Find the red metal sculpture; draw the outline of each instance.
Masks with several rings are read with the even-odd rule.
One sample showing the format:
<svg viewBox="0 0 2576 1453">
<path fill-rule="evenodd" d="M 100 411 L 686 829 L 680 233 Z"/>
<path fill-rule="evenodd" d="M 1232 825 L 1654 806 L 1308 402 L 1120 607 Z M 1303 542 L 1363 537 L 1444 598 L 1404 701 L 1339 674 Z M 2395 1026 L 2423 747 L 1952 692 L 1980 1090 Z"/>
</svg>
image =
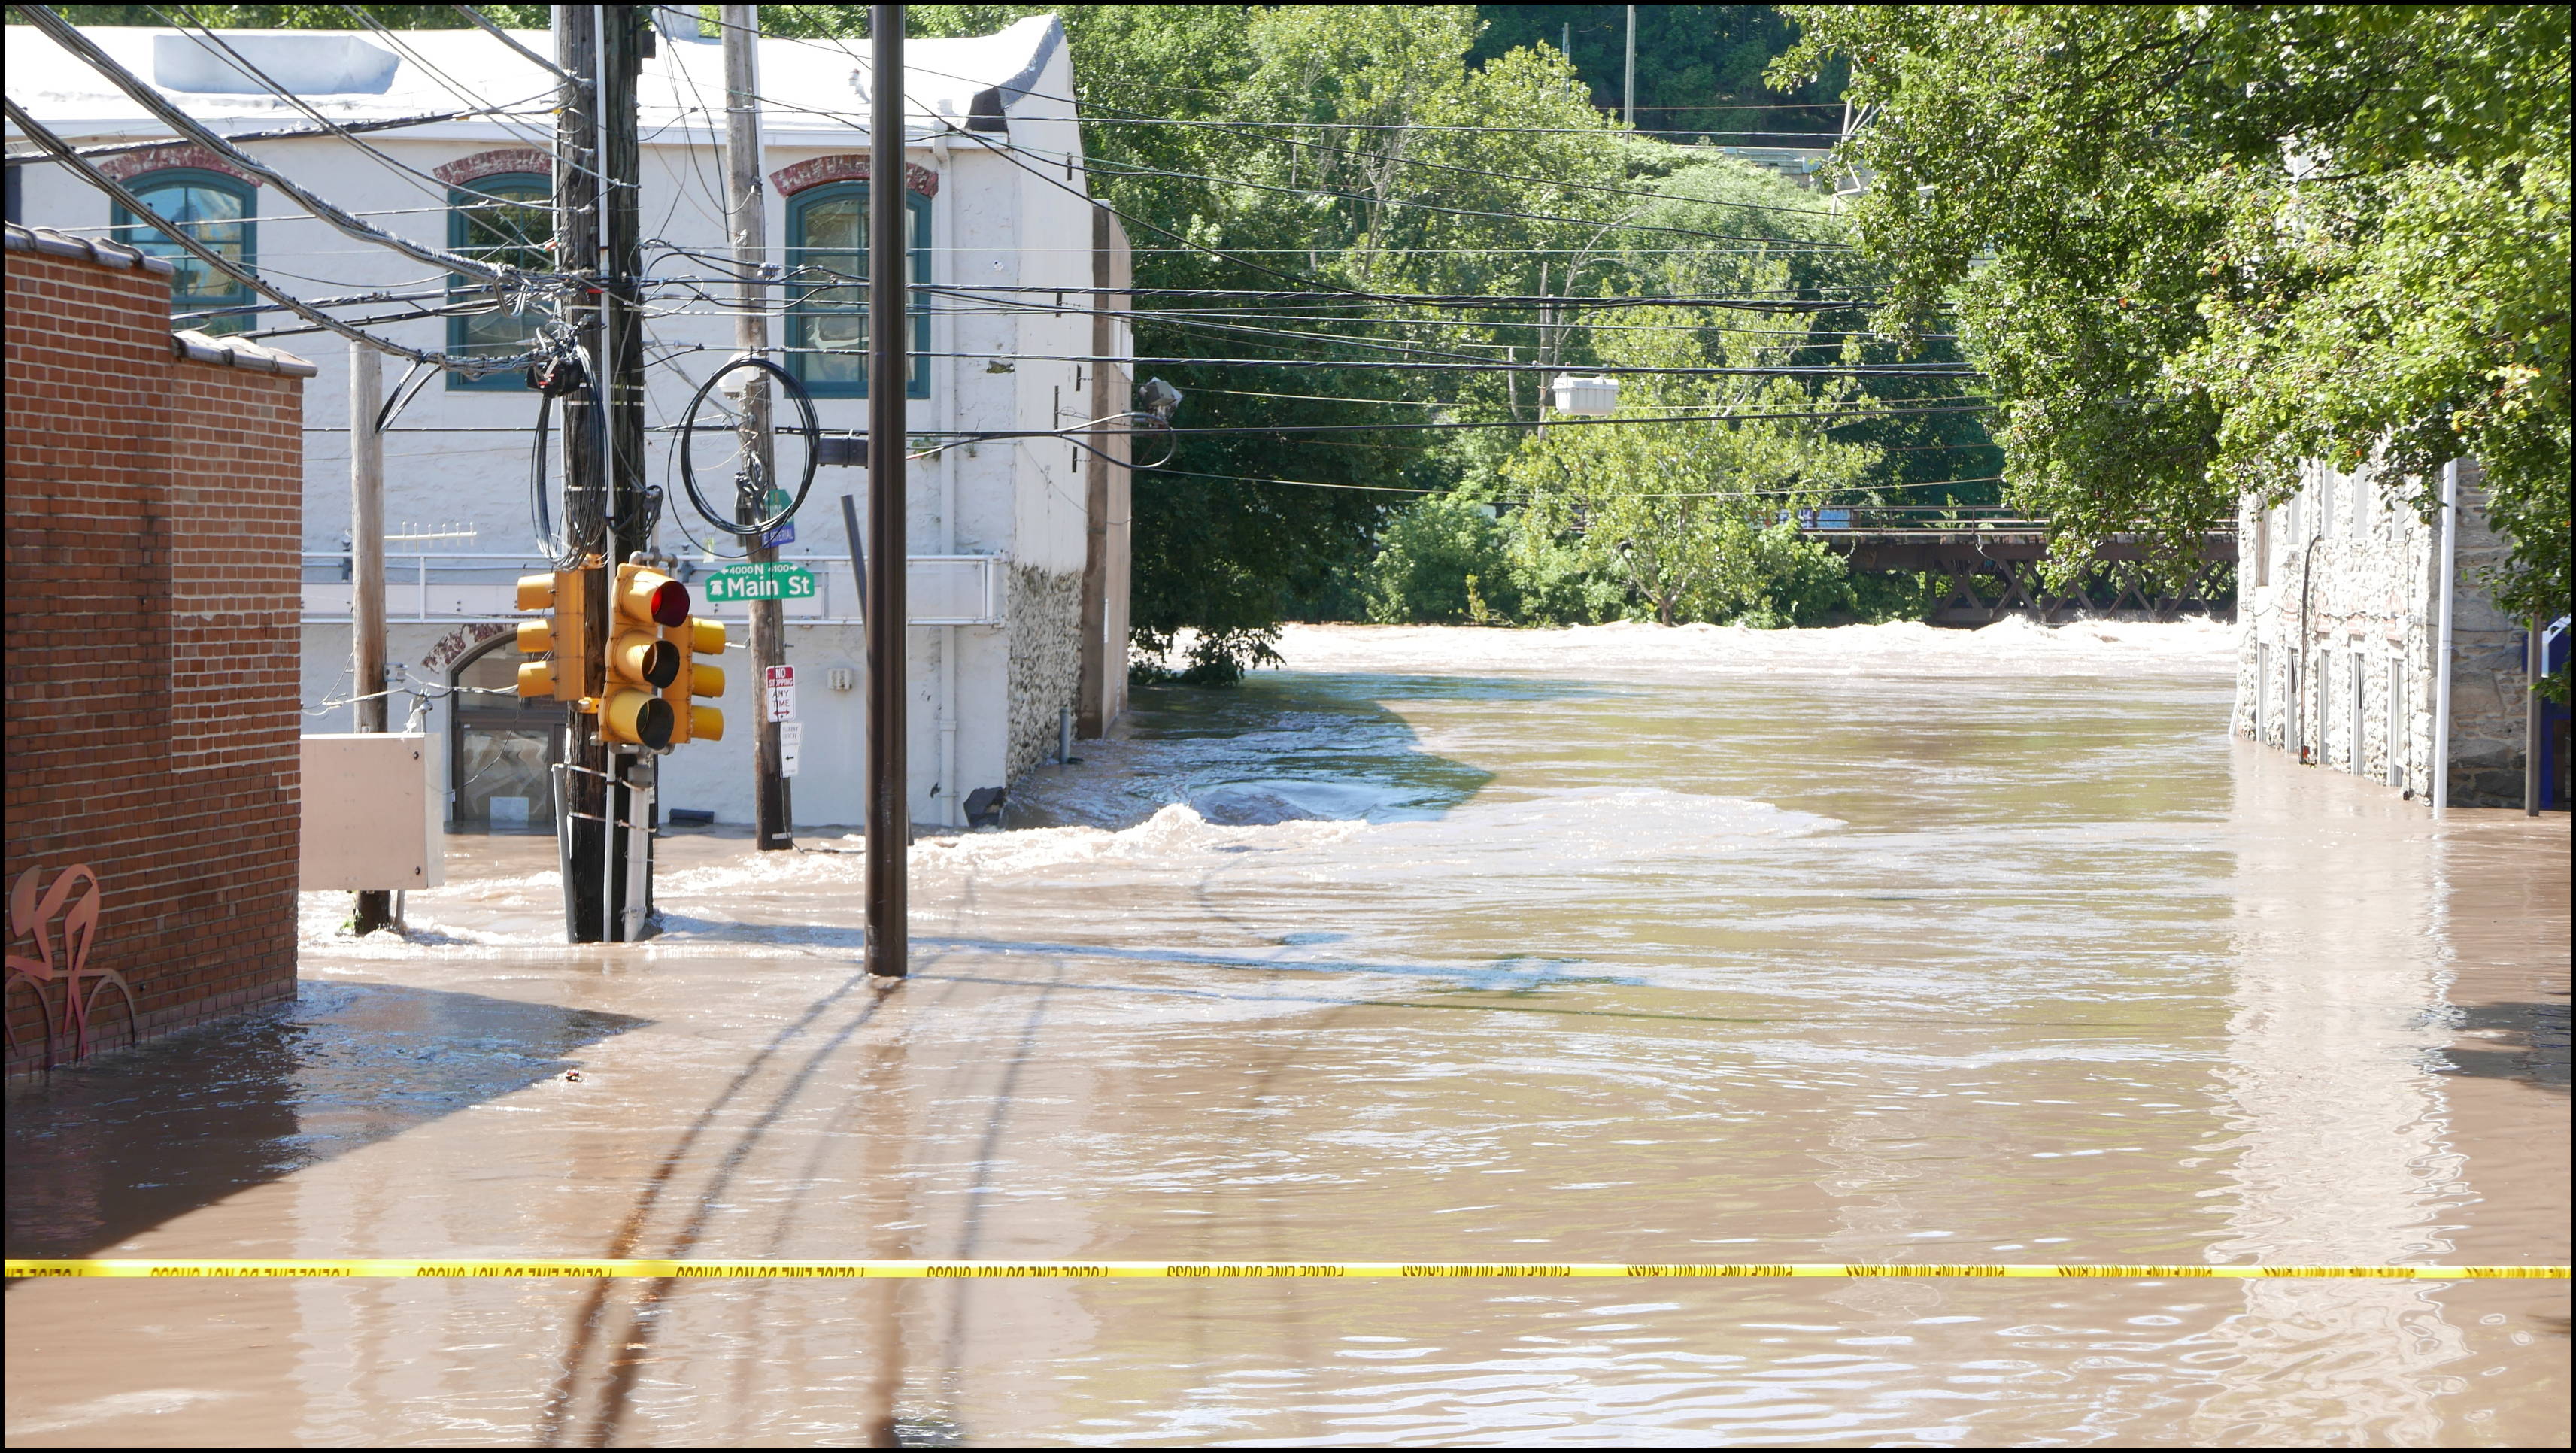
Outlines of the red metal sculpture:
<svg viewBox="0 0 2576 1453">
<path fill-rule="evenodd" d="M 19 877 L 11 889 L 9 920 L 13 951 L 20 937 L 33 939 L 35 957 L 9 952 L 5 960 L 8 990 L 24 983 L 36 999 L 45 1035 L 43 1066 L 50 1071 L 58 1062 L 57 1046 L 68 1036 L 72 1047 L 70 1063 L 85 1059 L 92 1049 L 91 1021 L 111 989 L 123 1000 L 128 1043 L 139 1030 L 139 1004 L 123 977 L 111 969 L 92 969 L 86 964 L 100 923 L 102 892 L 97 874 L 83 863 L 63 870 L 39 897 L 40 869 L 30 868 Z M 18 1036 L 15 1021 L 9 1020 L 6 1031 L 11 1061 L 17 1058 Z M 64 957 L 59 964 L 55 958 L 56 915 Z"/>
</svg>

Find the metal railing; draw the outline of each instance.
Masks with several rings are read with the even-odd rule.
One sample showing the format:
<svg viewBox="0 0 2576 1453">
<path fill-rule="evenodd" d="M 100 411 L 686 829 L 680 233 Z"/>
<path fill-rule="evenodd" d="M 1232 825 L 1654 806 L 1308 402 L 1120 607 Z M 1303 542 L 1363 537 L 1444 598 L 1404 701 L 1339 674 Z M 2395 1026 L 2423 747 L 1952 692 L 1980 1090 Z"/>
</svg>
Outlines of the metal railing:
<svg viewBox="0 0 2576 1453">
<path fill-rule="evenodd" d="M 515 604 L 515 583 L 520 576 L 547 571 L 552 566 L 534 553 L 388 550 L 386 617 L 392 621 L 506 620 L 522 617 Z M 907 560 L 908 617 L 914 625 L 996 625 L 1002 622 L 1006 605 L 1003 557 L 980 555 L 915 555 Z M 856 622 L 862 603 L 847 559 L 788 558 L 815 577 L 815 595 L 781 601 L 788 620 Z M 304 616 L 313 622 L 350 620 L 353 590 L 351 556 L 345 551 L 306 551 L 302 556 Z M 702 589 L 694 592 L 696 613 L 716 619 L 748 618 L 748 603 L 710 601 Z M 676 571 L 685 584 L 730 562 L 683 560 Z"/>
</svg>

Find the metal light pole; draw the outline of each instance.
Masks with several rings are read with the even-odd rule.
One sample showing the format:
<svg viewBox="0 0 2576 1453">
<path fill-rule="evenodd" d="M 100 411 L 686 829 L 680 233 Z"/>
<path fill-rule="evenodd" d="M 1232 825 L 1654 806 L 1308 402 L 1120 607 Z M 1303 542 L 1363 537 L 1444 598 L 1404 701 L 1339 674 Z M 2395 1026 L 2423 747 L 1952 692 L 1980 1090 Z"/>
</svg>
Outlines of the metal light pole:
<svg viewBox="0 0 2576 1453">
<path fill-rule="evenodd" d="M 2543 724 L 2542 701 L 2537 688 L 2546 670 L 2543 618 L 2535 614 L 2529 619 L 2526 643 L 2525 746 L 2526 761 L 2524 786 L 2526 815 L 2539 816 L 2544 787 L 2541 774 L 2540 736 Z"/>
<path fill-rule="evenodd" d="M 1624 90 L 1624 120 L 1629 127 L 1634 128 L 1636 65 L 1637 7 L 1633 4 L 1626 6 L 1625 85 Z"/>
<path fill-rule="evenodd" d="M 906 748 L 906 405 L 904 93 L 904 5 L 878 4 L 870 6 L 872 57 L 868 370 L 869 554 L 876 566 L 868 575 L 864 631 L 868 642 L 866 881 L 866 962 L 870 975 L 900 978 L 908 972 L 908 766 Z"/>
</svg>

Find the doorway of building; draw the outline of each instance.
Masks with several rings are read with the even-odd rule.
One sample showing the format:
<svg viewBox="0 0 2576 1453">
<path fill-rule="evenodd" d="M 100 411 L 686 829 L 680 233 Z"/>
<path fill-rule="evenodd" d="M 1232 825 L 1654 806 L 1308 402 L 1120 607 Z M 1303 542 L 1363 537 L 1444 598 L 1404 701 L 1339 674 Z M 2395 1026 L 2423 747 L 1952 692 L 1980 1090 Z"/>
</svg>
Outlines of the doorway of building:
<svg viewBox="0 0 2576 1453">
<path fill-rule="evenodd" d="M 552 834 L 554 827 L 551 766 L 561 761 L 563 706 L 550 698 L 524 699 L 515 695 L 517 668 L 521 661 L 513 637 L 505 633 L 458 661 L 450 681 L 461 690 L 451 699 L 452 831 Z"/>
</svg>

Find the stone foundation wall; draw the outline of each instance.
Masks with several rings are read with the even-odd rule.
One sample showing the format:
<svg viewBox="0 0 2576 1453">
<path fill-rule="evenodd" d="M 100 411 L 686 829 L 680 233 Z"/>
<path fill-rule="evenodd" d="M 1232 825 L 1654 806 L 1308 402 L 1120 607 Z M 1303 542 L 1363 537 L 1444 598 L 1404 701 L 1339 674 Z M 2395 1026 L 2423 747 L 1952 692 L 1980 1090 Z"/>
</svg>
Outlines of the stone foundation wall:
<svg viewBox="0 0 2576 1453">
<path fill-rule="evenodd" d="M 2487 525 L 2483 471 L 2469 461 L 2460 466 L 2460 535 L 2453 628 L 2454 663 L 2452 680 L 2450 802 L 2464 806 L 2522 806 L 2524 798 L 2525 700 L 2528 693 L 2525 625 L 2503 614 L 2484 585 L 2487 573 L 2504 564 L 2510 549 Z"/>
<path fill-rule="evenodd" d="M 1081 573 L 1051 572 L 1015 563 L 1008 572 L 1006 614 L 1009 649 L 1007 776 L 1012 779 L 1056 753 L 1062 711 L 1075 706 L 1081 667 Z"/>
</svg>

